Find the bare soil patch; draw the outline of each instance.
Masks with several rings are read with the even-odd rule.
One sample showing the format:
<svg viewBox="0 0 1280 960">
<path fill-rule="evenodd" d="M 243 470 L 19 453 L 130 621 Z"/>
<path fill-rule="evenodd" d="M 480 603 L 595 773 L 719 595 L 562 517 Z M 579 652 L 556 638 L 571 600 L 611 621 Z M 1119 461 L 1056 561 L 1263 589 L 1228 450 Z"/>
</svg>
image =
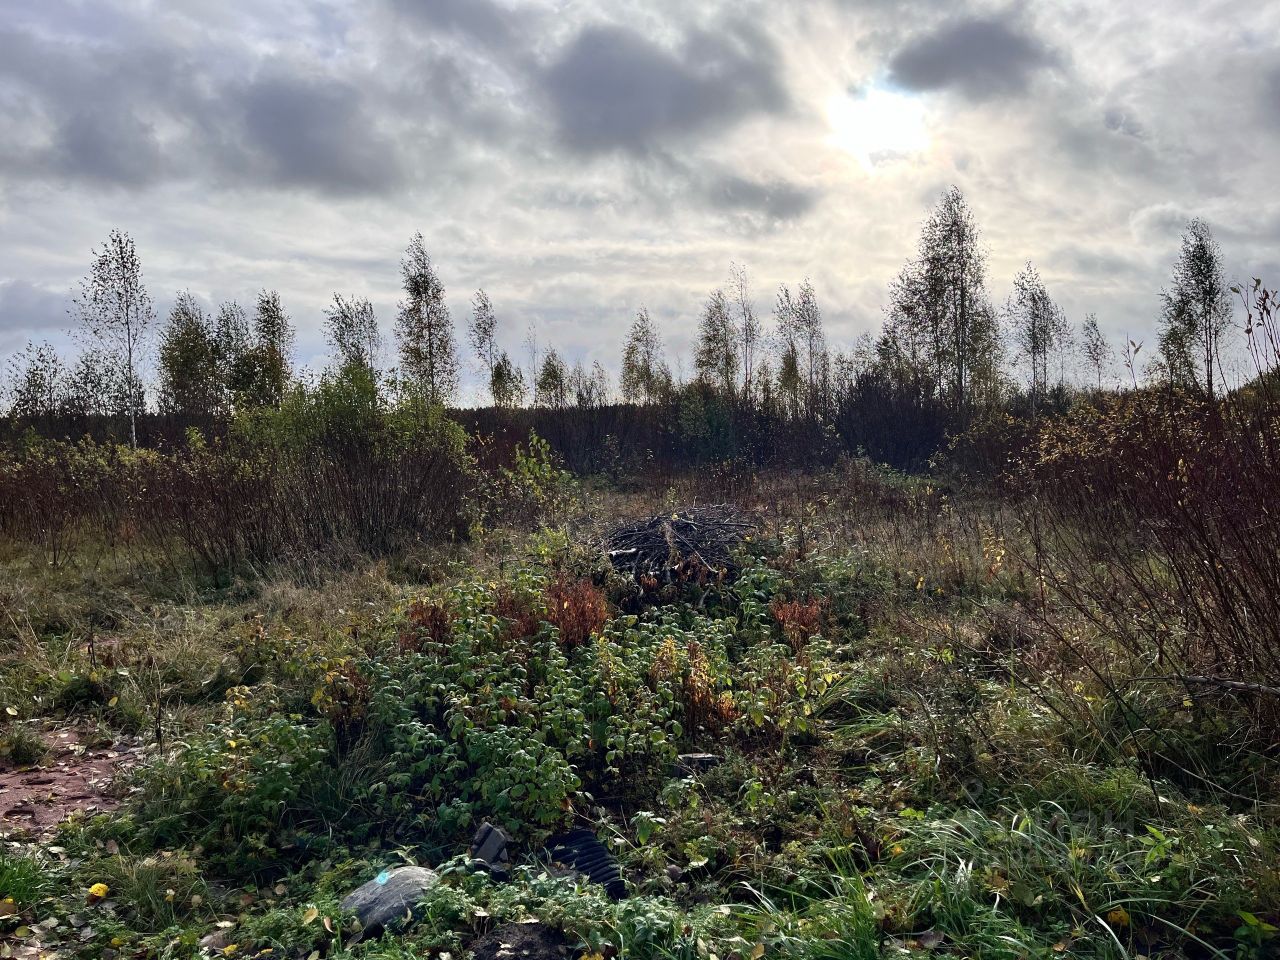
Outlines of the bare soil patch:
<svg viewBox="0 0 1280 960">
<path fill-rule="evenodd" d="M 142 759 L 143 747 L 140 742 L 121 738 L 105 742 L 84 726 L 65 726 L 44 733 L 50 751 L 39 765 L 27 767 L 0 766 L 0 837 L 27 835 L 43 838 L 51 835 L 59 823 L 75 813 L 93 814 L 110 811 L 120 804 L 112 789 L 113 781 L 119 773 L 137 764 Z"/>
</svg>

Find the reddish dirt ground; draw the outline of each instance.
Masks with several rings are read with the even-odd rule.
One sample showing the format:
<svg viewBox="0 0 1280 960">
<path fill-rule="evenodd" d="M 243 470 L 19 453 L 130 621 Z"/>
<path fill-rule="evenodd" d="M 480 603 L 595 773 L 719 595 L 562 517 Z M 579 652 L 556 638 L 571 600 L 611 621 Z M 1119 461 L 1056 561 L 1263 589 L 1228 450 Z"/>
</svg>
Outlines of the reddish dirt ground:
<svg viewBox="0 0 1280 960">
<path fill-rule="evenodd" d="M 59 823 L 74 813 L 82 812 L 89 815 L 110 811 L 119 804 L 110 791 L 111 781 L 121 771 L 139 762 L 143 748 L 139 743 L 120 741 L 104 744 L 84 728 L 65 727 L 43 733 L 51 751 L 38 766 L 17 768 L 0 765 L 0 837 L 27 836 L 41 838 L 51 835 Z"/>
</svg>

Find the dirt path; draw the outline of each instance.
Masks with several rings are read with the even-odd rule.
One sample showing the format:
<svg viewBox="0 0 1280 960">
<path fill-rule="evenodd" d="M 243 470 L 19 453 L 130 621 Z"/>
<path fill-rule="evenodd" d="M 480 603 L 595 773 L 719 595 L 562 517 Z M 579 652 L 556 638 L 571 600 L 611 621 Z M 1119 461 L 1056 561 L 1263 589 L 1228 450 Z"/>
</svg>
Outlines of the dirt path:
<svg viewBox="0 0 1280 960">
<path fill-rule="evenodd" d="M 113 810 L 120 802 L 110 794 L 111 783 L 118 773 L 138 763 L 143 755 L 142 743 L 121 739 L 102 745 L 99 738 L 85 728 L 71 726 L 44 733 L 51 751 L 38 766 L 13 768 L 0 765 L 0 838 L 23 836 L 41 840 L 53 834 L 58 824 L 73 813 L 82 812 L 88 815 Z"/>
</svg>

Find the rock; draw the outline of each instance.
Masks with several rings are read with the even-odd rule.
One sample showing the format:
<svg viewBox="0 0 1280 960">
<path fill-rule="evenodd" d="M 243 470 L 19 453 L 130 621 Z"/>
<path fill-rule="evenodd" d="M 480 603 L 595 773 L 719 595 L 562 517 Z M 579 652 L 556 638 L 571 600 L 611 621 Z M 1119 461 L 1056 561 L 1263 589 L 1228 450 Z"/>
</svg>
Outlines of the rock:
<svg viewBox="0 0 1280 960">
<path fill-rule="evenodd" d="M 355 913 L 361 925 L 361 939 L 383 929 L 397 920 L 409 917 L 424 893 L 438 882 L 439 876 L 432 870 L 414 866 L 404 866 L 389 870 L 385 870 L 372 880 L 353 891 L 339 904 L 343 910 Z"/>
<path fill-rule="evenodd" d="M 678 756 L 676 763 L 676 774 L 681 777 L 692 777 L 697 776 L 717 766 L 722 762 L 722 758 L 716 755 L 707 753 L 686 753 Z"/>
<path fill-rule="evenodd" d="M 501 828 L 492 825 L 486 821 L 479 828 L 473 838 L 470 850 L 471 857 L 480 864 L 487 868 L 494 879 L 505 880 L 509 875 L 510 865 L 508 849 L 511 839 Z"/>
<path fill-rule="evenodd" d="M 232 942 L 232 928 L 219 929 L 203 937 L 199 942 L 200 947 L 216 951 L 221 951 Z"/>
<path fill-rule="evenodd" d="M 571 955 L 568 946 L 561 932 L 536 921 L 523 923 L 508 923 L 469 944 L 470 955 L 476 960 L 564 960 Z"/>
</svg>

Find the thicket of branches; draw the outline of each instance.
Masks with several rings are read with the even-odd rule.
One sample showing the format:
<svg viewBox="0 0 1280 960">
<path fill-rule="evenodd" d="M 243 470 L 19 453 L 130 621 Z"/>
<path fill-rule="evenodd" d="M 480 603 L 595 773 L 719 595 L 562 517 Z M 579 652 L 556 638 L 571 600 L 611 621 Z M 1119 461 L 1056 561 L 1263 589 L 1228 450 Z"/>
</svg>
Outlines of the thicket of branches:
<svg viewBox="0 0 1280 960">
<path fill-rule="evenodd" d="M 49 440 L 32 435 L 0 452 L 0 537 L 34 545 L 49 564 L 57 566 L 74 554 L 89 560 L 107 554 L 219 575 L 251 569 L 283 559 L 342 553 L 381 554 L 419 541 L 464 538 L 476 514 L 478 476 L 462 429 L 422 395 L 408 393 L 389 403 L 357 369 L 325 378 L 312 389 L 293 388 L 277 407 L 238 417 L 222 435 L 209 439 L 193 428 L 181 442 L 161 449 L 134 448 L 115 442 Z"/>
</svg>

